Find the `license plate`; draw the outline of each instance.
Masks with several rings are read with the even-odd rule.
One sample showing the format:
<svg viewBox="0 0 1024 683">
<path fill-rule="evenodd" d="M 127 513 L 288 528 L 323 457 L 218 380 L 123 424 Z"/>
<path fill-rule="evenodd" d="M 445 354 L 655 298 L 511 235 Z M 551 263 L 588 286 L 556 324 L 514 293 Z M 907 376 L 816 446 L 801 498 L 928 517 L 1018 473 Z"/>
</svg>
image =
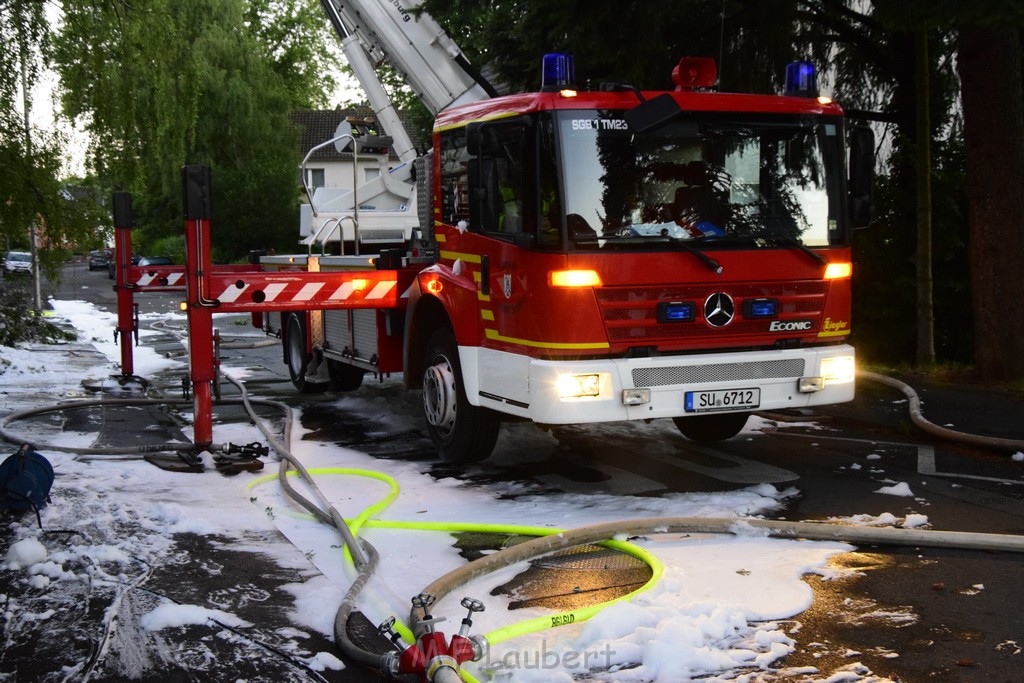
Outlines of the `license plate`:
<svg viewBox="0 0 1024 683">
<path fill-rule="evenodd" d="M 759 407 L 760 397 L 760 388 L 749 388 L 745 389 L 737 389 L 685 392 L 685 412 L 702 412 L 751 409 Z"/>
</svg>

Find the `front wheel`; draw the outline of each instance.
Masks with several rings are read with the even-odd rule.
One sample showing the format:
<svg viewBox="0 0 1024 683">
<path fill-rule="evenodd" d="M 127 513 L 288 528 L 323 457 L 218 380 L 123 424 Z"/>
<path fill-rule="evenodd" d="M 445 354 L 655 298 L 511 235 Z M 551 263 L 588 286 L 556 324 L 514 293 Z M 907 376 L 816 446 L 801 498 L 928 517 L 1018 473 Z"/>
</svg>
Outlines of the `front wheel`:
<svg viewBox="0 0 1024 683">
<path fill-rule="evenodd" d="M 330 382 L 316 383 L 307 381 L 305 377 L 312 356 L 308 351 L 307 335 L 305 322 L 298 316 L 293 314 L 288 316 L 285 328 L 285 361 L 288 369 L 291 382 L 300 393 L 311 394 L 324 392 L 329 388 Z"/>
<path fill-rule="evenodd" d="M 488 409 L 471 405 L 467 400 L 458 357 L 457 345 L 453 335 L 448 329 L 439 329 L 432 334 L 426 348 L 422 386 L 423 408 L 429 434 L 436 446 L 442 459 L 452 463 L 470 463 L 486 459 L 492 452 L 496 442 L 500 426 L 497 414 Z"/>
<path fill-rule="evenodd" d="M 726 440 L 735 436 L 744 428 L 750 413 L 740 412 L 680 417 L 672 418 L 679 431 L 687 438 L 698 443 L 706 444 Z"/>
</svg>

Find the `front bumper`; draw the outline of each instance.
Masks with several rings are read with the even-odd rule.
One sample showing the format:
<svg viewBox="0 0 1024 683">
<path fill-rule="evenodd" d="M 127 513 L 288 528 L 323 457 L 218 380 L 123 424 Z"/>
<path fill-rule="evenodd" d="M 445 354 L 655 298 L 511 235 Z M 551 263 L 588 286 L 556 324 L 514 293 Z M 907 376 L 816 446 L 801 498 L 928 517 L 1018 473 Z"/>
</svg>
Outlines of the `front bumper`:
<svg viewBox="0 0 1024 683">
<path fill-rule="evenodd" d="M 758 406 L 742 410 L 772 410 L 849 402 L 854 396 L 853 366 L 854 349 L 846 344 L 823 347 L 736 353 L 719 353 L 647 358 L 564 361 L 528 360 L 528 395 L 515 402 L 482 400 L 480 404 L 542 423 L 560 424 L 666 418 L 690 415 L 685 408 L 685 393 L 695 391 L 759 389 Z M 583 384 L 597 396 L 559 397 L 559 387 L 565 385 L 564 375 L 585 376 Z M 843 373 L 834 373 L 837 367 L 843 368 Z M 633 405 L 627 405 L 626 391 Z M 727 408 L 708 412 L 727 412 Z"/>
</svg>

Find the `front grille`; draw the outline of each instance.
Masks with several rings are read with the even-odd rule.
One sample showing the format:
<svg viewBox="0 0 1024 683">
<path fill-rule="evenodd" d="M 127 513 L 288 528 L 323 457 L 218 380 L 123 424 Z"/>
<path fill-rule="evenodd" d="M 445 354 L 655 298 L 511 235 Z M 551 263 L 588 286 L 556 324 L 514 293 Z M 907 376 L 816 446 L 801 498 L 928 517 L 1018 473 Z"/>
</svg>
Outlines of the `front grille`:
<svg viewBox="0 0 1024 683">
<path fill-rule="evenodd" d="M 716 382 L 795 378 L 802 377 L 804 370 L 804 360 L 798 358 L 778 360 L 666 367 L 646 368 L 637 368 L 632 371 L 632 376 L 635 387 L 649 387 Z"/>
<path fill-rule="evenodd" d="M 779 300 L 779 320 L 806 319 L 815 320 L 815 330 L 823 310 L 828 284 L 818 281 L 762 283 L 715 287 L 704 284 L 698 285 L 630 287 L 605 287 L 595 290 L 610 343 L 647 345 L 692 340 L 697 341 L 725 335 L 731 337 L 766 334 L 769 320 L 745 320 L 741 313 L 744 299 L 773 298 Z M 737 309 L 736 317 L 727 328 L 712 328 L 704 322 L 701 311 L 704 300 L 715 291 L 727 291 L 734 299 Z M 664 301 L 689 301 L 695 304 L 699 319 L 684 323 L 660 323 L 657 318 L 657 304 Z"/>
</svg>

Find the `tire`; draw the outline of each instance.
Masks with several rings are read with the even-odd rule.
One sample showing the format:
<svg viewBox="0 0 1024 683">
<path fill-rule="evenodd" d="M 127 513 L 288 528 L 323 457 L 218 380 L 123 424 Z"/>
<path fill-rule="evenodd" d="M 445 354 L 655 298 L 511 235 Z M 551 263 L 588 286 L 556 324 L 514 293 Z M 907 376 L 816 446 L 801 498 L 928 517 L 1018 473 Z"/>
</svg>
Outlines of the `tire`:
<svg viewBox="0 0 1024 683">
<path fill-rule="evenodd" d="M 744 427 L 750 414 L 745 412 L 733 412 L 731 413 L 724 413 L 673 418 L 674 423 L 681 433 L 687 438 L 698 443 L 707 444 L 729 439 L 737 435 Z"/>
<path fill-rule="evenodd" d="M 367 370 L 343 362 L 332 360 L 328 360 L 331 380 L 331 388 L 336 391 L 347 392 L 354 391 L 360 388 Z"/>
<path fill-rule="evenodd" d="M 458 356 L 457 345 L 452 332 L 445 327 L 433 332 L 429 338 L 424 358 L 423 391 L 423 408 L 429 434 L 444 461 L 457 464 L 477 462 L 489 457 L 495 445 L 500 427 L 500 422 L 496 413 L 488 409 L 470 405 L 467 399 Z"/>
<path fill-rule="evenodd" d="M 285 362 L 287 366 L 291 382 L 300 393 L 307 394 L 322 393 L 330 387 L 330 382 L 320 383 L 308 382 L 305 378 L 306 370 L 312 357 L 308 350 L 306 323 L 298 316 L 293 314 L 288 316 L 285 326 Z"/>
</svg>

